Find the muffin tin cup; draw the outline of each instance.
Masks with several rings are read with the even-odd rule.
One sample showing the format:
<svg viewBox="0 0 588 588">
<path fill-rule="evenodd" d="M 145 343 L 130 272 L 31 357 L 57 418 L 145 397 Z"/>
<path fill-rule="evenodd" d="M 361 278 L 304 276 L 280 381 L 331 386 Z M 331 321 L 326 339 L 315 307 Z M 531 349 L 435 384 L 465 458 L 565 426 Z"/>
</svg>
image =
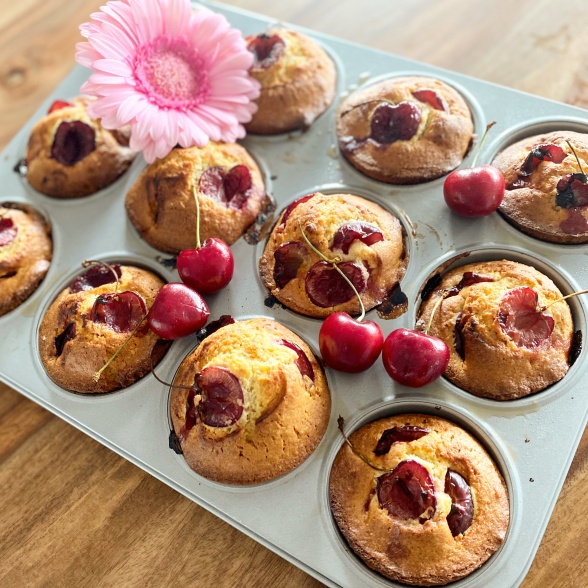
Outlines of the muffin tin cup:
<svg viewBox="0 0 588 588">
<path fill-rule="evenodd" d="M 36 338 L 43 313 L 55 296 L 79 271 L 83 259 L 123 260 L 143 265 L 173 282 L 180 279 L 168 262 L 172 257 L 145 244 L 126 218 L 123 198 L 145 164 L 140 154 L 128 171 L 109 187 L 89 197 L 61 201 L 35 192 L 13 169 L 23 157 L 30 129 L 54 100 L 76 95 L 90 71 L 76 67 L 5 149 L 0 164 L 6 200 L 23 201 L 47 213 L 53 226 L 54 254 L 50 270 L 36 292 L 18 308 L 0 318 L 0 330 L 10 335 L 0 338 L 0 356 L 11 359 L 0 366 L 0 378 L 15 389 L 298 566 L 328 586 L 376 588 L 395 584 L 373 573 L 351 555 L 334 524 L 327 500 L 328 477 L 333 457 L 342 442 L 336 419 L 340 414 L 350 428 L 384 414 L 413 411 L 437 413 L 468 428 L 494 456 L 509 486 L 512 519 L 505 544 L 487 564 L 458 583 L 469 588 L 518 586 L 530 566 L 588 419 L 588 401 L 581 382 L 586 372 L 586 351 L 582 352 L 566 377 L 548 390 L 518 401 L 500 402 L 474 397 L 442 379 L 417 391 L 396 384 L 388 376 L 380 359 L 366 373 L 348 374 L 325 369 L 332 396 L 331 418 L 325 436 L 314 453 L 298 468 L 270 482 L 242 488 L 207 481 L 187 467 L 182 457 L 169 449 L 169 388 L 149 374 L 123 391 L 87 397 L 60 389 L 46 376 L 38 357 Z M 261 166 L 279 211 L 299 196 L 310 191 L 349 192 L 375 200 L 400 219 L 405 229 L 409 264 L 400 287 L 409 299 L 406 313 L 388 322 L 371 310 L 367 317 L 380 325 L 385 336 L 395 328 L 414 326 L 420 291 L 428 276 L 442 264 L 503 257 L 536 265 L 567 293 L 588 286 L 588 267 L 583 246 L 554 245 L 523 235 L 495 214 L 477 220 L 457 217 L 445 205 L 442 193 L 443 177 L 421 185 L 395 186 L 367 178 L 349 166 L 337 149 L 333 125 L 340 97 L 308 130 L 271 137 L 249 135 L 242 143 Z M 479 159 L 488 163 L 498 149 L 520 137 L 556 127 L 587 130 L 585 111 L 304 30 L 323 45 L 337 62 L 340 94 L 383 77 L 411 74 L 441 78 L 463 94 L 471 107 L 478 137 L 489 120 L 497 120 Z M 226 313 L 236 318 L 263 316 L 274 318 L 302 337 L 316 353 L 321 321 L 263 304 L 269 294 L 258 276 L 257 265 L 264 243 L 251 246 L 242 238 L 232 246 L 236 272 L 226 289 L 206 298 L 213 320 Z M 197 344 L 194 336 L 174 341 L 156 369 L 159 377 L 170 383 L 182 359 Z M 213 3 L 244 35 L 257 33 L 280 22 Z M 569 300 L 577 327 L 586 332 L 586 302 L 583 297 Z M 461 166 L 471 165 L 471 150 Z"/>
</svg>

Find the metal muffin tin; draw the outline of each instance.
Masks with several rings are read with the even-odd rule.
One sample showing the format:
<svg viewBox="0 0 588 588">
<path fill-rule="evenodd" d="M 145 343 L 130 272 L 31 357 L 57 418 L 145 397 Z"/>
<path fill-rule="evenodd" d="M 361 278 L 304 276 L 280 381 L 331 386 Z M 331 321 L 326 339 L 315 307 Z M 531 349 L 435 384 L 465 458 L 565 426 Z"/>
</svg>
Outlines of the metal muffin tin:
<svg viewBox="0 0 588 588">
<path fill-rule="evenodd" d="M 332 520 L 328 500 L 328 478 L 332 461 L 342 442 L 336 417 L 344 416 L 347 430 L 390 413 L 423 412 L 443 416 L 469 429 L 487 448 L 506 478 L 510 497 L 511 519 L 506 542 L 482 568 L 454 585 L 460 587 L 517 586 L 532 562 L 587 421 L 588 398 L 580 387 L 586 372 L 586 353 L 583 349 L 566 377 L 547 390 L 520 400 L 501 402 L 473 397 L 442 378 L 418 391 L 395 384 L 387 375 L 380 360 L 367 372 L 351 376 L 327 369 L 333 404 L 328 430 L 317 450 L 299 468 L 269 483 L 244 488 L 213 483 L 197 475 L 169 447 L 169 391 L 150 374 L 125 390 L 102 396 L 82 396 L 62 390 L 46 377 L 38 356 L 37 337 L 40 320 L 55 295 L 79 272 L 84 259 L 120 260 L 149 267 L 171 282 L 179 280 L 176 272 L 160 262 L 167 257 L 144 243 L 126 218 L 123 202 L 125 194 L 145 164 L 141 156 L 116 183 L 92 196 L 71 200 L 52 199 L 36 192 L 13 170 L 24 153 L 30 129 L 54 100 L 76 96 L 89 71 L 77 66 L 6 148 L 0 160 L 0 172 L 3 182 L 1 201 L 27 202 L 46 214 L 53 225 L 54 257 L 48 273 L 38 290 L 22 305 L 0 319 L 0 355 L 8 359 L 0 368 L 0 379 L 331 587 L 381 587 L 398 585 L 370 571 L 350 552 Z M 397 215 L 406 229 L 409 265 L 401 286 L 409 300 L 408 311 L 400 317 L 386 322 L 372 310 L 367 317 L 380 323 L 385 335 L 397 327 L 414 325 L 421 287 L 441 264 L 504 258 L 530 263 L 551 276 L 566 294 L 588 285 L 587 245 L 564 246 L 545 243 L 520 233 L 497 214 L 473 221 L 456 217 L 445 205 L 442 194 L 443 178 L 417 186 L 392 186 L 368 179 L 351 167 L 337 151 L 334 128 L 335 112 L 341 97 L 358 86 L 387 77 L 411 74 L 438 77 L 461 91 L 471 107 L 478 138 L 489 120 L 497 120 L 479 160 L 487 164 L 501 148 L 524 136 L 557 129 L 588 131 L 585 111 L 304 30 L 325 47 L 337 63 L 339 91 L 335 104 L 306 131 L 272 137 L 250 136 L 243 143 L 263 168 L 268 188 L 281 210 L 298 196 L 314 191 L 355 193 L 370 198 Z M 266 307 L 267 293 L 257 273 L 257 262 L 265 244 L 250 245 L 242 239 L 232 246 L 237 268 L 232 282 L 225 290 L 208 298 L 212 320 L 226 313 L 238 319 L 269 315 L 299 334 L 317 352 L 320 321 L 298 315 L 279 306 Z M 213 7 L 246 35 L 259 33 L 276 21 L 213 3 Z M 158 368 L 159 377 L 170 381 L 183 357 L 197 345 L 193 336 L 174 342 Z M 586 301 L 582 296 L 570 300 L 576 328 L 586 333 Z M 469 166 L 473 155 L 469 153 L 462 165 Z"/>
</svg>

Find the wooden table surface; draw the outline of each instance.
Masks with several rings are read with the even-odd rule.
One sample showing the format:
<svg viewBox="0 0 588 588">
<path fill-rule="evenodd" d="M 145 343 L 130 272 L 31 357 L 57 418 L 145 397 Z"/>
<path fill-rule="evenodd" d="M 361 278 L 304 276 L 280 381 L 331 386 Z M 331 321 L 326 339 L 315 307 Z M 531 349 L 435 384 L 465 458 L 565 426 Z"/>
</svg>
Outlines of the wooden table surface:
<svg viewBox="0 0 588 588">
<path fill-rule="evenodd" d="M 93 440 L 4 385 L 0 383 L 0 587 L 26 587 L 263 586 L 279 588 L 317 588 L 322 584 Z M 543 0 L 494 1 L 462 0 L 396 2 L 376 0 L 228 0 L 231 4 L 379 49 L 548 98 L 588 108 L 588 44 L 583 33 L 588 29 L 588 13 L 582 0 L 558 2 Z M 81 39 L 77 28 L 103 3 L 98 0 L 3 0 L 0 12 L 0 148 L 4 147 L 74 64 L 74 44 Z M 523 584 L 524 588 L 588 586 L 588 435 L 584 435 L 533 565 Z"/>
</svg>

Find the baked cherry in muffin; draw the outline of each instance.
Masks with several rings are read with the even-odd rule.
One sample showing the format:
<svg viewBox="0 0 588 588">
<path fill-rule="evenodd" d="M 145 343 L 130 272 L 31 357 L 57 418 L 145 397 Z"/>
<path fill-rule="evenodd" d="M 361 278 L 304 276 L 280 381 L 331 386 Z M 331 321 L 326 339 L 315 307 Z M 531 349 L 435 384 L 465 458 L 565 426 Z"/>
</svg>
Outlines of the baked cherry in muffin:
<svg viewBox="0 0 588 588">
<path fill-rule="evenodd" d="M 493 162 L 502 172 L 505 178 L 506 188 L 503 201 L 498 210 L 510 223 L 523 232 L 542 240 L 557 243 L 588 243 L 588 180 L 585 174 L 588 170 L 588 134 L 569 131 L 557 131 L 525 138 L 509 146 L 496 156 Z"/>
<path fill-rule="evenodd" d="M 214 481 L 241 485 L 265 482 L 298 467 L 315 449 L 326 431 L 330 413 L 330 394 L 324 374 L 307 344 L 286 327 L 270 319 L 255 318 L 236 322 L 229 321 L 203 340 L 197 348 L 181 363 L 173 383 L 170 402 L 173 429 L 187 464 L 199 474 Z"/>
<path fill-rule="evenodd" d="M 56 198 L 72 198 L 90 195 L 110 185 L 126 171 L 136 155 L 129 147 L 130 136 L 128 129 L 113 131 L 103 128 L 99 120 L 90 118 L 87 112 L 87 106 L 91 98 L 80 97 L 67 101 L 55 101 L 48 113 L 33 126 L 28 141 L 25 160 L 26 164 L 26 177 L 30 185 L 39 192 Z"/>
<path fill-rule="evenodd" d="M 37 210 L 26 204 L 11 202 L 5 202 L 0 205 L 0 316 L 14 309 L 27 299 L 36 289 L 45 276 L 51 263 L 53 246 L 52 241 L 50 224 Z"/>
<path fill-rule="evenodd" d="M 454 88 L 439 80 L 427 77 L 405 76 L 385 80 L 354 92 L 341 103 L 338 109 L 336 121 L 336 132 L 340 151 L 351 164 L 362 173 L 377 180 L 394 184 L 414 184 L 432 180 L 448 173 L 461 163 L 472 141 L 474 127 L 470 110 L 464 99 Z"/>
<path fill-rule="evenodd" d="M 436 279 L 437 285 L 428 292 L 420 308 L 416 329 L 424 330 L 434 310 L 434 314 L 428 333 L 443 339 L 450 349 L 450 360 L 444 375 L 459 387 L 478 396 L 501 400 L 515 399 L 540 391 L 564 377 L 569 368 L 574 335 L 574 328 L 570 309 L 566 301 L 560 301 L 562 294 L 552 280 L 531 266 L 508 260 L 500 260 L 468 264 L 449 271 Z"/>
<path fill-rule="evenodd" d="M 200 235 L 202 242 L 210 237 L 218 237 L 230 245 L 237 240 L 254 221 L 260 212 L 265 195 L 265 187 L 262 175 L 256 163 L 244 147 L 235 143 L 220 143 L 211 141 L 205 147 L 177 148 L 164 158 L 157 160 L 145 168 L 126 195 L 125 205 L 128 217 L 143 239 L 155 248 L 166 252 L 175 253 L 195 247 L 196 213 L 195 192 L 198 199 L 200 212 Z"/>
<path fill-rule="evenodd" d="M 334 460 L 329 481 L 330 504 L 335 521 L 352 550 L 372 569 L 395 581 L 421 586 L 442 585 L 458 580 L 478 569 L 503 543 L 509 523 L 509 501 L 505 482 L 490 456 L 477 440 L 460 427 L 444 419 L 421 414 L 405 414 L 382 419 L 362 426 L 349 437 L 353 450 L 345 443 Z"/>
<path fill-rule="evenodd" d="M 328 194 L 314 193 L 297 199 L 283 211 L 269 238 L 259 264 L 261 279 L 273 296 L 285 306 L 303 315 L 322 318 L 336 311 L 359 314 L 361 310 L 357 297 L 349 284 L 332 265 L 320 257 L 306 242 L 305 236 L 317 250 L 330 260 L 337 260 L 337 265 L 352 283 L 360 296 L 366 311 L 379 305 L 400 281 L 406 270 L 407 259 L 402 225 L 398 219 L 376 203 L 351 194 Z"/>
<path fill-rule="evenodd" d="M 279 28 L 254 36 L 247 37 L 248 48 L 254 55 L 254 62 L 248 73 L 261 83 L 260 96 L 256 101 L 258 108 L 251 121 L 245 125 L 247 132 L 261 134 L 275 134 L 309 127 L 332 103 L 336 92 L 337 77 L 335 65 L 325 50 L 316 42 L 300 32 Z"/>
<path fill-rule="evenodd" d="M 127 387 L 143 377 L 163 356 L 170 343 L 158 338 L 149 328 L 145 320 L 147 313 L 163 283 L 160 278 L 148 270 L 134 266 L 113 264 L 109 265 L 100 264 L 92 266 L 72 281 L 55 299 L 43 317 L 39 331 L 39 353 L 44 368 L 51 379 L 65 390 L 81 393 L 104 393 Z M 117 354 L 103 372 L 99 371 Z"/>
</svg>

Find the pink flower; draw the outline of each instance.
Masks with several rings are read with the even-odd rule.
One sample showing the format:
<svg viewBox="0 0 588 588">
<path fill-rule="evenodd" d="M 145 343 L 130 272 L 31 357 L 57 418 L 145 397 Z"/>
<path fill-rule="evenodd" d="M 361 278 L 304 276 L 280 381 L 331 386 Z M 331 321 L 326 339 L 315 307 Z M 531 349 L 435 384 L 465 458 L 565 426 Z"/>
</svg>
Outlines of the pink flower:
<svg viewBox="0 0 588 588">
<path fill-rule="evenodd" d="M 81 25 L 80 30 L 89 41 L 77 44 L 75 57 L 79 63 L 94 70 L 81 89 L 83 93 L 97 97 L 89 108 L 89 115 L 102 120 L 102 124 L 109 130 L 131 125 L 131 149 L 142 152 L 147 162 L 166 156 L 175 146 L 204 146 L 209 140 L 232 142 L 245 136 L 244 123 L 248 122 L 257 108 L 253 100 L 259 95 L 259 84 L 247 74 L 254 58 L 240 32 L 230 26 L 225 17 L 202 7 L 193 13 L 189 0 L 113 0 L 102 7 L 100 12 L 91 15 L 92 21 Z"/>
</svg>

